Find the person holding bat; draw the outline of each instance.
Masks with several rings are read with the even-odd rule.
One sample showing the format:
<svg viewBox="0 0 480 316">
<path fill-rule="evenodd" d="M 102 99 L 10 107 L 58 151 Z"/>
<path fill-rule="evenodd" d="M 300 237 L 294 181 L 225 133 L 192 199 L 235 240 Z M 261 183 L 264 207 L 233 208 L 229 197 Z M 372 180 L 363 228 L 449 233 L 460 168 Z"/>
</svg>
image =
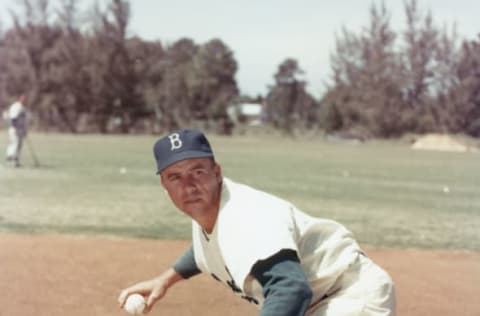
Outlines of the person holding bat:
<svg viewBox="0 0 480 316">
<path fill-rule="evenodd" d="M 9 125 L 8 131 L 9 139 L 9 143 L 6 150 L 6 160 L 13 162 L 15 167 L 20 167 L 20 155 L 23 143 L 25 138 L 27 134 L 27 112 L 25 106 L 25 96 L 21 95 L 17 101 L 10 105 L 10 106 L 4 113 L 4 118 L 8 121 Z"/>
<path fill-rule="evenodd" d="M 389 274 L 371 260 L 361 249 L 351 233 L 342 225 L 332 220 L 313 217 L 302 211 L 286 200 L 237 182 L 223 176 L 221 167 L 215 159 L 210 145 L 204 134 L 196 130 L 185 129 L 172 132 L 156 142 L 153 150 L 161 183 L 176 207 L 192 219 L 192 245 L 171 266 L 158 276 L 135 284 L 121 291 L 118 299 L 119 305 L 123 307 L 129 295 L 136 293 L 146 297 L 146 312 L 151 310 L 173 285 L 201 273 L 207 273 L 216 281 L 224 284 L 240 297 L 258 306 L 260 316 L 294 316 L 303 315 L 344 316 L 351 315 L 378 316 L 396 315 L 396 304 L 394 284 Z"/>
</svg>

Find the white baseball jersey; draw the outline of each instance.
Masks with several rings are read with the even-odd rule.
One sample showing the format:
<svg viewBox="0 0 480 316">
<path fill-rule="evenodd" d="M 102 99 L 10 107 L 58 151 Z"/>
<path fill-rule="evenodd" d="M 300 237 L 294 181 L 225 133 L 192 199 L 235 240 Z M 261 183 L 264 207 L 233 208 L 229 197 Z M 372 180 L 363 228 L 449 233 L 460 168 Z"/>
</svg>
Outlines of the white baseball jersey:
<svg viewBox="0 0 480 316">
<path fill-rule="evenodd" d="M 14 103 L 9 107 L 7 114 L 8 119 L 15 119 L 19 117 L 24 111 L 24 107 L 21 102 L 18 102 L 18 101 Z"/>
<path fill-rule="evenodd" d="M 266 259 L 283 249 L 295 250 L 300 258 L 302 267 L 306 274 L 313 292 L 312 305 L 324 297 L 338 278 L 357 257 L 361 250 L 350 232 L 340 224 L 334 221 L 312 217 L 302 212 L 290 203 L 272 195 L 232 181 L 224 177 L 219 214 L 212 234 L 208 234 L 193 220 L 192 237 L 196 264 L 202 272 L 211 274 L 214 278 L 230 286 L 235 293 L 250 301 L 261 306 L 264 300 L 261 286 L 250 273 L 252 268 L 257 261 Z"/>
</svg>

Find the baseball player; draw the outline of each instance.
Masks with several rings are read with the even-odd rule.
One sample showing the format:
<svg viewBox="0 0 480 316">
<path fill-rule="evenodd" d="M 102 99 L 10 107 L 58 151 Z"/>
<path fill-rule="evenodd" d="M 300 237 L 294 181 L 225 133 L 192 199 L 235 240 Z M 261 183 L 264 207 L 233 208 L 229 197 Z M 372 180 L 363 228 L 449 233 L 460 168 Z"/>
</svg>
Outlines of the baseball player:
<svg viewBox="0 0 480 316">
<path fill-rule="evenodd" d="M 20 154 L 24 138 L 26 137 L 27 131 L 27 115 L 26 110 L 24 104 L 25 98 L 22 94 L 17 101 L 10 105 L 9 109 L 4 113 L 4 117 L 9 123 L 8 133 L 9 137 L 9 143 L 6 150 L 6 160 L 13 162 L 15 167 L 20 167 Z"/>
<path fill-rule="evenodd" d="M 267 193 L 223 177 L 220 165 L 216 162 L 208 140 L 201 132 L 194 130 L 178 130 L 160 139 L 154 144 L 154 154 L 162 185 L 177 208 L 192 219 L 192 245 L 172 266 L 157 277 L 136 284 L 123 290 L 118 299 L 121 308 L 130 294 L 139 293 L 146 297 L 148 312 L 156 302 L 162 298 L 170 287 L 179 281 L 201 273 L 207 273 L 230 288 L 237 295 L 258 307 L 262 316 L 333 315 L 337 316 L 358 315 L 395 315 L 395 295 L 393 282 L 389 275 L 365 255 L 349 231 L 343 225 L 331 220 L 311 217 L 287 201 Z"/>
</svg>

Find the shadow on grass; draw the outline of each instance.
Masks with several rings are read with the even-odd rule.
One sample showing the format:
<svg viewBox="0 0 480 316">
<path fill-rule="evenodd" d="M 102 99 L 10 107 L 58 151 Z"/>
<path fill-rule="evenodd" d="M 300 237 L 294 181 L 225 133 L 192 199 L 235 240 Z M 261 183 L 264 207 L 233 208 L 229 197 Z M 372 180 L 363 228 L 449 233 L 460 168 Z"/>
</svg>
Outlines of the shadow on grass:
<svg viewBox="0 0 480 316">
<path fill-rule="evenodd" d="M 130 226 L 102 226 L 80 225 L 64 225 L 42 224 L 30 224 L 10 222 L 0 222 L 0 232 L 8 232 L 28 234 L 54 233 L 67 234 L 103 235 L 137 238 L 156 239 L 165 239 L 169 240 L 178 239 L 189 239 L 191 234 L 190 225 L 188 228 L 176 227 L 173 225 L 164 225 L 140 227 Z"/>
<path fill-rule="evenodd" d="M 22 163 L 19 167 L 15 167 L 14 165 L 6 163 L 4 163 L 0 165 L 0 166 L 6 169 L 19 170 L 53 170 L 57 169 L 57 167 L 51 164 L 46 164 L 42 163 L 38 165 L 36 165 L 29 163 L 26 164 Z"/>
</svg>

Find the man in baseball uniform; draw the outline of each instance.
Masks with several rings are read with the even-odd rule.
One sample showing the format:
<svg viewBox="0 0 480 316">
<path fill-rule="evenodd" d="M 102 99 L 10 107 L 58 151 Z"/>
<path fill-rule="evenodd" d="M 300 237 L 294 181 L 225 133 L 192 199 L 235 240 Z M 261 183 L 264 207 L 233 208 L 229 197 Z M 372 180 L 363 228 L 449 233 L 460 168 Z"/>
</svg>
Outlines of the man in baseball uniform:
<svg viewBox="0 0 480 316">
<path fill-rule="evenodd" d="M 138 283 L 122 291 L 118 300 L 122 307 L 130 294 L 137 293 L 144 295 L 147 300 L 147 311 L 164 296 L 167 290 L 175 283 L 201 273 L 208 273 L 217 281 L 226 285 L 237 295 L 258 307 L 262 316 L 332 315 L 336 316 L 359 315 L 395 315 L 395 295 L 393 282 L 389 275 L 365 255 L 349 231 L 343 225 L 331 220 L 311 217 L 283 199 L 223 177 L 220 165 L 216 162 L 208 140 L 201 132 L 193 130 L 178 130 L 160 139 L 154 144 L 154 154 L 162 184 L 177 208 L 192 219 L 192 245 L 172 266 L 156 278 Z"/>
<path fill-rule="evenodd" d="M 10 106 L 4 114 L 4 118 L 9 122 L 8 134 L 9 136 L 9 143 L 6 150 L 6 161 L 12 161 L 15 167 L 20 167 L 20 154 L 24 138 L 26 137 L 27 131 L 27 115 L 26 110 L 24 105 L 25 97 L 21 96 L 17 101 L 10 105 Z"/>
</svg>

